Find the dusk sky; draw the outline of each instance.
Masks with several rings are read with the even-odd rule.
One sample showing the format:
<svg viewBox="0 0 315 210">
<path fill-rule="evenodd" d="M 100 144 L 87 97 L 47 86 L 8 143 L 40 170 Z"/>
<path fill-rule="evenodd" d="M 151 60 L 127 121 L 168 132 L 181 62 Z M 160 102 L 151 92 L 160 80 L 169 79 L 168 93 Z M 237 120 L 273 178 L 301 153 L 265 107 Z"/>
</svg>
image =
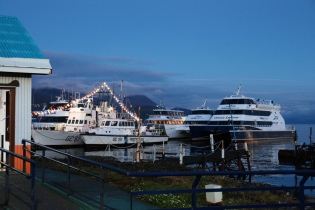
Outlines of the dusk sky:
<svg viewBox="0 0 315 210">
<path fill-rule="evenodd" d="M 191 109 L 202 105 L 204 100 L 208 98 L 207 106 L 216 109 L 223 97 L 235 94 L 239 85 L 242 84 L 241 94 L 262 100 L 271 100 L 281 105 L 282 114 L 286 118 L 298 117 L 302 119 L 315 118 L 315 0 L 285 0 L 227 0 L 223 1 L 205 0 L 190 1 L 186 0 L 152 0 L 116 1 L 94 0 L 90 1 L 76 0 L 33 0 L 29 1 L 13 0 L 0 0 L 0 15 L 16 16 L 24 26 L 53 67 L 53 75 L 33 76 L 33 88 L 46 87 L 63 88 L 70 92 L 80 91 L 88 93 L 104 81 L 114 87 L 118 96 L 120 80 L 123 80 L 123 95 L 145 95 L 158 104 L 161 97 L 164 105 L 171 108 L 176 107 Z"/>
</svg>

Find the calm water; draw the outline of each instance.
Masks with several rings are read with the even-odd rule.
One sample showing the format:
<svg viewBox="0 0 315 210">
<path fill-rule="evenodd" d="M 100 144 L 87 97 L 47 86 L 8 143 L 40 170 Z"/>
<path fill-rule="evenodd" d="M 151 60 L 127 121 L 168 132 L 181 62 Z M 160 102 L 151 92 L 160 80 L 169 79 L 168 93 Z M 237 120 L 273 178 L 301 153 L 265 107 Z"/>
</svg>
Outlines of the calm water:
<svg viewBox="0 0 315 210">
<path fill-rule="evenodd" d="M 279 163 L 278 158 L 278 151 L 284 149 L 294 149 L 294 144 L 293 140 L 267 140 L 269 141 L 251 142 L 247 143 L 250 154 L 250 162 L 252 170 L 295 170 L 294 166 Z M 169 141 L 166 145 L 147 146 L 142 149 L 143 153 L 142 155 L 144 159 L 151 160 L 153 159 L 153 151 L 160 152 L 164 149 L 167 156 L 175 157 L 179 157 L 179 153 L 183 147 L 185 151 L 185 155 L 196 155 L 207 151 L 199 145 L 191 145 L 191 141 Z M 82 148 L 78 148 L 64 149 L 62 150 L 78 156 L 113 156 L 122 161 L 135 161 L 136 148 L 119 147 L 119 148 L 111 146 L 110 149 L 94 151 L 86 151 Z M 295 185 L 301 179 L 298 177 L 296 178 L 292 175 L 269 175 L 267 176 L 256 176 L 252 177 L 252 181 L 262 182 L 277 185 Z M 296 124 L 296 128 L 298 136 L 297 143 L 298 145 L 305 142 L 306 144 L 310 144 L 310 127 L 313 127 L 315 134 L 315 124 Z M 315 180 L 311 179 L 307 181 L 312 185 L 315 185 Z M 315 198 L 315 192 L 308 191 L 307 193 Z M 45 153 L 50 156 L 59 157 L 55 154 Z M 239 144 L 237 148 L 242 148 L 244 144 Z M 209 152 L 209 147 L 206 148 Z"/>
</svg>

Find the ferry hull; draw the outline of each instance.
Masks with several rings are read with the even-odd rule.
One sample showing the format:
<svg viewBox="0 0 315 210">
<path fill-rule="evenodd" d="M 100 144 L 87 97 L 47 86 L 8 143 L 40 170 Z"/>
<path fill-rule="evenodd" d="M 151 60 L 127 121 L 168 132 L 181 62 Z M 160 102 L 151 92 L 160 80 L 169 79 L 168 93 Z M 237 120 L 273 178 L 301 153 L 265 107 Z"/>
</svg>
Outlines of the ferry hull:
<svg viewBox="0 0 315 210">
<path fill-rule="evenodd" d="M 104 135 L 86 134 L 82 134 L 81 137 L 86 147 L 105 147 L 108 145 L 127 146 L 136 146 L 138 142 L 139 138 L 138 136 L 134 135 L 124 135 L 126 136 L 120 135 Z M 168 139 L 168 136 L 141 136 L 140 139 L 140 143 L 143 144 L 152 144 L 163 143 L 167 143 Z"/>
<path fill-rule="evenodd" d="M 209 140 L 212 133 L 215 142 L 221 141 L 223 140 L 225 145 L 230 143 L 232 140 L 236 140 L 238 142 L 246 141 L 250 141 L 278 139 L 293 139 L 297 136 L 295 130 L 280 130 L 266 131 L 260 130 L 256 128 L 248 126 L 239 126 L 236 128 L 240 130 L 233 130 L 233 126 L 190 126 L 190 129 L 192 137 L 192 141 L 202 141 Z"/>
<path fill-rule="evenodd" d="M 84 145 L 83 141 L 78 132 L 70 132 L 58 131 L 48 130 L 32 129 L 31 132 L 32 139 L 37 143 L 47 146 L 56 147 L 65 147 L 82 146 Z"/>
<path fill-rule="evenodd" d="M 164 126 L 166 133 L 169 137 L 169 139 L 190 139 L 191 137 L 189 132 L 180 130 L 176 130 L 182 125 L 164 125 Z"/>
</svg>

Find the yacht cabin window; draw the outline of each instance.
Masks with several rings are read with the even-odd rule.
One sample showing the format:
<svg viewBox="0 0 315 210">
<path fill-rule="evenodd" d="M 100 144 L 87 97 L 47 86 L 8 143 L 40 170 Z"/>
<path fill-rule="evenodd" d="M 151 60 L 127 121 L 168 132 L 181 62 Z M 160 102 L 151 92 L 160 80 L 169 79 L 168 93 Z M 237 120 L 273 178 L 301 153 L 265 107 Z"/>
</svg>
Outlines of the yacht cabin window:
<svg viewBox="0 0 315 210">
<path fill-rule="evenodd" d="M 111 126 L 117 126 L 118 122 L 116 121 L 112 121 L 111 124 Z"/>
</svg>

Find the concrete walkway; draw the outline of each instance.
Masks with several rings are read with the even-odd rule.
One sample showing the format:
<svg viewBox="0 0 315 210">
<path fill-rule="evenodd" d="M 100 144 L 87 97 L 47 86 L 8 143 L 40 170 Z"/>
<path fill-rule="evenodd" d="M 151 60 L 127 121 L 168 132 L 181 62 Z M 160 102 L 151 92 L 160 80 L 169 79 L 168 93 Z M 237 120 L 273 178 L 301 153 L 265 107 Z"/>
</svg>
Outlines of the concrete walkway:
<svg viewBox="0 0 315 210">
<path fill-rule="evenodd" d="M 100 181 L 85 177 L 71 174 L 70 182 L 71 196 L 66 196 L 67 188 L 67 174 L 62 172 L 46 169 L 45 181 L 44 185 L 40 182 L 42 173 L 40 168 L 36 168 L 36 174 L 35 193 L 36 209 L 41 210 L 55 210 L 59 209 L 66 210 L 89 209 L 100 209 L 100 188 L 101 184 Z M 31 199 L 30 195 L 31 185 L 31 181 L 27 179 L 23 176 L 14 172 L 10 172 L 10 186 L 11 192 L 9 201 L 9 205 L 6 206 L 0 205 L 0 209 L 20 210 L 31 209 Z M 104 183 L 104 209 L 113 210 L 122 210 L 131 209 L 130 202 L 131 198 L 129 194 L 111 185 Z M 151 209 L 155 209 L 157 208 L 133 198 L 132 203 L 133 210 Z M 4 204 L 5 192 L 4 188 L 5 184 L 5 172 L 1 171 L 0 174 L 0 204 Z"/>
</svg>

